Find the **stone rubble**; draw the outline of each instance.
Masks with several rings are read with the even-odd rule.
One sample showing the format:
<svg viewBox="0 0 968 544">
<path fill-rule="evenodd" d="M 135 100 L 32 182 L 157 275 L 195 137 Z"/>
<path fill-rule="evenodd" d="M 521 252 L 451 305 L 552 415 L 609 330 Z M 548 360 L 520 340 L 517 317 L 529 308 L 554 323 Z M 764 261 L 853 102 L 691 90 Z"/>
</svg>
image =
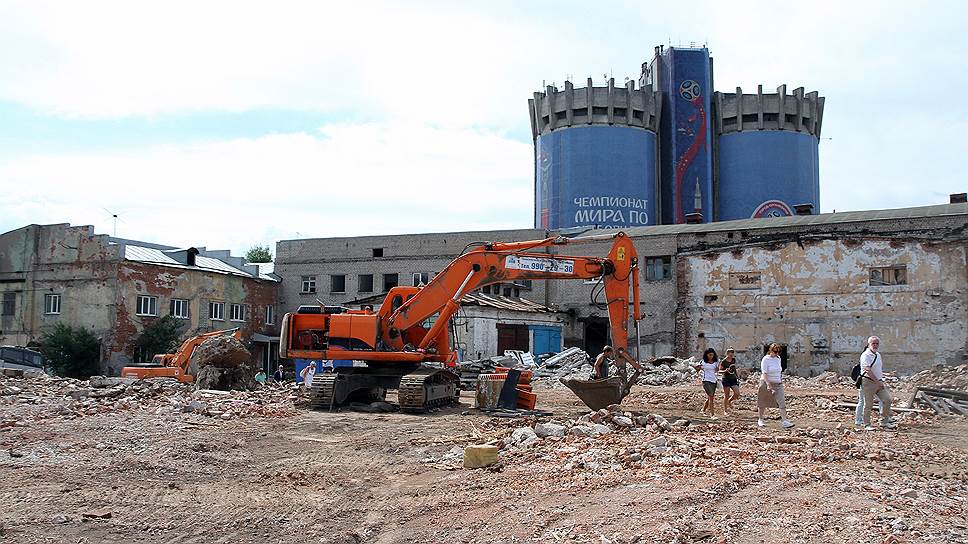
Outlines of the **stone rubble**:
<svg viewBox="0 0 968 544">
<path fill-rule="evenodd" d="M 236 391 L 196 390 L 194 384 L 183 384 L 171 378 L 156 378 L 137 381 L 132 379 L 93 377 L 89 380 L 50 377 L 45 375 L 33 378 L 13 378 L 0 376 L 0 406 L 4 407 L 0 428 L 30 425 L 31 421 L 53 418 L 71 419 L 105 413 L 139 410 L 159 415 L 189 414 L 226 420 L 250 417 L 282 417 L 294 415 L 298 394 L 288 387 L 267 387 L 249 391 Z"/>
</svg>

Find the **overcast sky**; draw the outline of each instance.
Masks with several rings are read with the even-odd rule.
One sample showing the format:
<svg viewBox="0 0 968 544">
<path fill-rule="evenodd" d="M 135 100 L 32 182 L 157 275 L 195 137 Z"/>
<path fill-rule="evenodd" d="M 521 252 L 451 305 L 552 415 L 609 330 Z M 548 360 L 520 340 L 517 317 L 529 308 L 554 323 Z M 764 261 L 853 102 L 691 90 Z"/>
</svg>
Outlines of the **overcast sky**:
<svg viewBox="0 0 968 544">
<path fill-rule="evenodd" d="M 708 44 L 714 57 L 716 89 L 802 87 L 826 97 L 820 155 L 822 212 L 926 205 L 947 202 L 948 193 L 967 191 L 968 107 L 960 92 L 968 85 L 968 10 L 963 2 L 594 2 L 239 2 L 53 2 L 0 0 L 0 233 L 33 223 L 93 224 L 98 233 L 112 234 L 117 213 L 117 236 L 180 246 L 204 246 L 241 253 L 251 246 L 290 238 L 532 227 L 532 150 L 527 99 L 547 83 L 611 74 L 619 84 L 636 76 L 656 45 Z"/>
</svg>

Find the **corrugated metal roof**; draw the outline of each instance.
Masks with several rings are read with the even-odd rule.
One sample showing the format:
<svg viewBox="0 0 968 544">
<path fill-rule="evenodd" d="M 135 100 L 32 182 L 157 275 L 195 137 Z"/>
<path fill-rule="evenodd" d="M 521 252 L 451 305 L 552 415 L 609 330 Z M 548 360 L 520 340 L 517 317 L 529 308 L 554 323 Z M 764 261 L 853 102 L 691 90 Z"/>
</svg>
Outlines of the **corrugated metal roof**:
<svg viewBox="0 0 968 544">
<path fill-rule="evenodd" d="M 148 263 L 169 264 L 179 265 L 178 261 L 165 254 L 162 250 L 132 245 L 124 245 L 124 259 L 129 260 Z"/>
<path fill-rule="evenodd" d="M 547 306 L 525 299 L 519 298 L 513 298 L 496 295 L 490 295 L 479 293 L 469 293 L 462 298 L 461 303 L 466 305 L 470 304 L 509 310 L 536 313 L 546 313 L 555 312 L 556 310 Z"/>
<path fill-rule="evenodd" d="M 893 209 L 842 212 L 811 215 L 746 219 L 699 224 L 685 224 L 663 225 L 622 229 L 630 236 L 637 237 L 683 233 L 716 232 L 810 226 L 889 220 L 898 220 L 948 216 L 968 215 L 968 203 L 960 203 Z"/>
<path fill-rule="evenodd" d="M 195 258 L 196 267 L 206 269 L 224 272 L 231 274 L 251 276 L 251 275 L 220 260 L 215 258 L 198 255 Z"/>
<path fill-rule="evenodd" d="M 124 259 L 132 261 L 191 269 L 196 269 L 220 273 L 250 277 L 254 276 L 246 271 L 236 268 L 221 260 L 216 258 L 199 255 L 195 256 L 195 266 L 189 266 L 181 263 L 162 250 L 134 245 L 124 245 Z M 273 281 L 282 281 L 279 277 L 272 273 L 272 266 L 266 267 L 267 264 L 271 265 L 273 263 L 259 263 L 257 278 Z"/>
</svg>

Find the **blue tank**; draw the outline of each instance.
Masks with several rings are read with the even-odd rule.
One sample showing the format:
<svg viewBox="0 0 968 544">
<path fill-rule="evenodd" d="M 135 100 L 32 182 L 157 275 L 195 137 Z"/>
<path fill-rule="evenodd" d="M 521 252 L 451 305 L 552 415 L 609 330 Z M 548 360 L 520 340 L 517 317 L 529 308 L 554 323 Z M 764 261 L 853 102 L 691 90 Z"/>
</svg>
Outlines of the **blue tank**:
<svg viewBox="0 0 968 544">
<path fill-rule="evenodd" d="M 764 93 L 761 85 L 755 94 L 745 94 L 738 88 L 735 93 L 716 93 L 716 127 L 718 150 L 716 167 L 718 188 L 718 220 L 728 220 L 795 215 L 797 205 L 806 205 L 798 213 L 819 213 L 819 163 L 818 148 L 824 100 L 816 91 L 805 94 L 803 88 L 797 88 L 788 96 L 785 85 L 781 85 L 775 93 Z"/>
<path fill-rule="evenodd" d="M 536 202 L 535 227 L 553 230 L 578 227 L 620 228 L 657 224 L 656 203 L 656 133 L 634 127 L 593 125 L 560 129 L 538 136 L 535 143 L 536 153 L 535 192 Z"/>
<path fill-rule="evenodd" d="M 819 173 L 818 140 L 809 134 L 784 131 L 757 131 L 722 135 L 719 140 L 719 219 L 724 220 L 795 215 L 794 206 L 802 204 L 811 204 L 814 213 L 819 213 Z"/>
<path fill-rule="evenodd" d="M 565 82 L 564 91 L 549 85 L 544 93 L 536 93 L 529 103 L 535 147 L 535 228 L 554 230 L 578 227 L 623 228 L 658 224 L 657 181 L 657 133 L 662 96 L 649 85 L 638 88 L 629 80 L 624 87 L 616 87 L 612 78 L 605 87 L 596 87 L 589 78 L 585 88 L 575 88 L 569 80 Z"/>
</svg>

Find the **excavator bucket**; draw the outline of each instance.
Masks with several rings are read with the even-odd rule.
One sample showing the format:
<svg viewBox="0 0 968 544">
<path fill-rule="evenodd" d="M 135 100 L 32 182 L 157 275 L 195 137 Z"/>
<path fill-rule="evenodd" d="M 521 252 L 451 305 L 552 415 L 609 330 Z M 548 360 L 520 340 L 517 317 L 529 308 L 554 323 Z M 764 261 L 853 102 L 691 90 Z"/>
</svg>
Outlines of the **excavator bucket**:
<svg viewBox="0 0 968 544">
<path fill-rule="evenodd" d="M 583 380 L 572 378 L 560 378 L 560 382 L 574 392 L 584 404 L 593 410 L 598 410 L 613 404 L 620 404 L 630 391 L 632 385 L 636 383 L 641 371 L 637 370 L 627 381 L 620 376 L 614 376 L 604 379 Z"/>
<path fill-rule="evenodd" d="M 605 379 L 591 380 L 583 380 L 571 378 L 561 378 L 560 382 L 573 391 L 578 398 L 592 410 L 597 410 L 613 404 L 619 404 L 627 393 L 624 383 L 620 377 L 610 377 Z"/>
</svg>

